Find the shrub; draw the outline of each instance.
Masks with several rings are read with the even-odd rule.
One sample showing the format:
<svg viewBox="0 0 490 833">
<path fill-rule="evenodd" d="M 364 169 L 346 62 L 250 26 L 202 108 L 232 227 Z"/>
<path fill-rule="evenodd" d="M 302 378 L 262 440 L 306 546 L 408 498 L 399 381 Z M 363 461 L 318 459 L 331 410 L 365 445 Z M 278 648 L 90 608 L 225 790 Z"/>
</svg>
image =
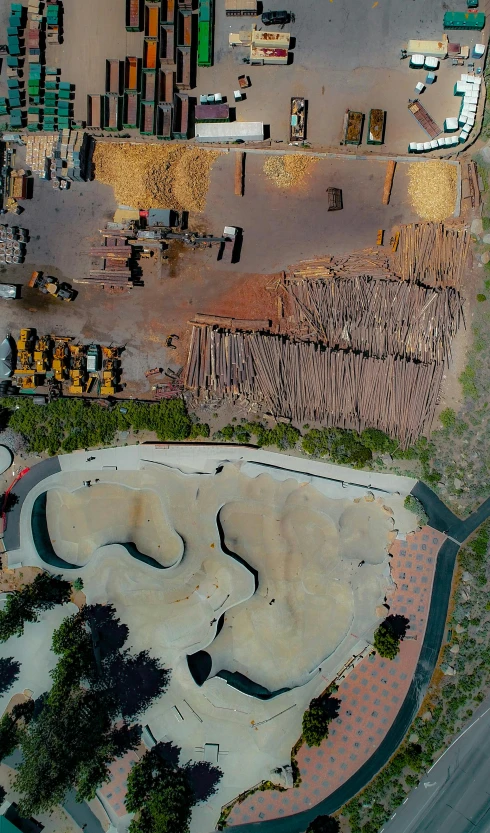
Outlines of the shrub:
<svg viewBox="0 0 490 833">
<path fill-rule="evenodd" d="M 340 699 L 327 696 L 325 697 L 319 697 L 312 700 L 309 707 L 303 716 L 303 738 L 309 747 L 319 746 L 328 735 L 328 728 L 331 721 L 338 716 L 338 712 Z"/>
<path fill-rule="evenodd" d="M 484 294 L 480 293 L 478 293 L 477 296 L 477 300 L 478 302 L 482 302 L 486 301 L 486 297 Z"/>
<path fill-rule="evenodd" d="M 411 494 L 410 494 L 405 497 L 404 503 L 404 507 L 408 510 L 412 512 L 417 515 L 417 520 L 420 527 L 425 526 L 428 522 L 428 517 L 421 502 L 417 498 Z"/>
<path fill-rule="evenodd" d="M 455 411 L 451 408 L 445 408 L 441 413 L 439 417 L 440 421 L 444 428 L 449 430 L 455 425 L 456 421 L 456 416 Z"/>
</svg>

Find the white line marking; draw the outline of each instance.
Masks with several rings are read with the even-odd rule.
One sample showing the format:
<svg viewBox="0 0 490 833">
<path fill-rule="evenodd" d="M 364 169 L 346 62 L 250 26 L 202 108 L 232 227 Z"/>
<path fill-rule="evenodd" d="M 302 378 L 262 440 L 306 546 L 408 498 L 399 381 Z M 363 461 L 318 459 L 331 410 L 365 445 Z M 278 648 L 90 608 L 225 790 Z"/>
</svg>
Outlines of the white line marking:
<svg viewBox="0 0 490 833">
<path fill-rule="evenodd" d="M 404 803 L 405 805 L 408 800 L 408 795 L 407 798 L 403 801 L 403 805 Z"/>
<path fill-rule="evenodd" d="M 461 732 L 453 742 L 444 752 L 439 758 L 431 767 L 426 774 L 429 774 L 434 767 L 441 761 L 444 756 L 463 736 L 467 732 L 485 715 L 490 711 L 490 707 L 484 711 L 475 721 L 462 732 Z"/>
</svg>

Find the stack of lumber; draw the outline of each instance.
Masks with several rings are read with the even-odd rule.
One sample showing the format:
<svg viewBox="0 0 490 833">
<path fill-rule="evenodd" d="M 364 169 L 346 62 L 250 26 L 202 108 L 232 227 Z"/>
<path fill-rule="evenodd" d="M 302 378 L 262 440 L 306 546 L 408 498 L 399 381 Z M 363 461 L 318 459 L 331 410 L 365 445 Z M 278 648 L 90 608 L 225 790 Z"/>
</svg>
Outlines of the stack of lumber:
<svg viewBox="0 0 490 833">
<path fill-rule="evenodd" d="M 466 227 L 448 227 L 441 223 L 424 223 L 401 226 L 397 256 L 394 260 L 395 271 L 402 279 L 434 287 L 451 286 L 460 289 L 468 256 L 470 236 Z"/>
<path fill-rule="evenodd" d="M 348 351 L 335 351 L 311 342 L 295 342 L 283 337 L 260 334 L 231 333 L 204 327 L 193 328 L 185 379 L 185 385 L 198 391 L 212 391 L 219 396 L 231 394 L 248 396 L 277 417 L 288 417 L 295 423 L 313 422 L 360 431 L 369 425 L 398 438 L 402 447 L 410 446 L 423 431 L 429 428 L 435 411 L 443 372 L 443 364 L 424 364 L 390 356 L 380 359 Z"/>
<path fill-rule="evenodd" d="M 376 277 L 393 278 L 393 271 L 389 256 L 379 247 L 356 251 L 346 256 L 330 256 L 303 261 L 290 271 L 289 280 L 300 280 L 317 277 L 338 277 L 365 274 Z"/>
<path fill-rule="evenodd" d="M 87 278 L 77 282 L 84 283 L 97 283 L 111 285 L 124 285 L 133 278 L 132 262 L 131 260 L 133 251 L 131 246 L 128 242 L 128 231 L 114 230 L 100 230 L 103 239 L 101 245 L 91 247 L 89 253 L 92 260 L 92 267 Z"/>
<path fill-rule="evenodd" d="M 462 298 L 457 290 L 450 288 L 436 290 L 405 282 L 357 276 L 352 278 L 337 278 L 330 280 L 309 280 L 286 282 L 285 287 L 292 301 L 292 308 L 298 333 L 304 332 L 305 324 L 309 331 L 326 345 L 333 348 L 352 349 L 380 358 L 391 354 L 426 362 L 447 362 L 450 358 L 451 343 L 458 330 L 462 315 Z"/>
</svg>

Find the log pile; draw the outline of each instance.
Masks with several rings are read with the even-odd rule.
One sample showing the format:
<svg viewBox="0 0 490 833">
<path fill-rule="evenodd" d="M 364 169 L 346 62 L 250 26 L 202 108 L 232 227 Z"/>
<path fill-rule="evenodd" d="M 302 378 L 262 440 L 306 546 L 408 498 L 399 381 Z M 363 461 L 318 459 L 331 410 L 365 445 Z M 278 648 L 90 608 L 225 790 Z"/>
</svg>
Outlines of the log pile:
<svg viewBox="0 0 490 833">
<path fill-rule="evenodd" d="M 389 256 L 379 247 L 373 247 L 351 253 L 345 256 L 327 256 L 303 261 L 291 270 L 289 277 L 289 281 L 318 277 L 339 277 L 365 274 L 376 277 L 393 278 L 393 270 Z"/>
<path fill-rule="evenodd" d="M 451 288 L 435 290 L 406 282 L 374 279 L 364 276 L 330 280 L 309 280 L 286 282 L 285 287 L 291 299 L 296 334 L 311 334 L 331 348 L 353 349 L 380 358 L 391 354 L 426 362 L 447 362 L 450 358 L 451 343 L 458 330 L 462 315 L 462 299 L 458 291 Z"/>
<path fill-rule="evenodd" d="M 469 252 L 470 236 L 466 227 L 448 227 L 441 223 L 424 223 L 401 226 L 398 250 L 394 263 L 395 272 L 404 280 L 416 282 L 432 287 L 445 287 L 449 286 L 460 289 Z"/>
<path fill-rule="evenodd" d="M 437 402 L 443 371 L 443 364 L 424 364 L 390 356 L 380 359 L 348 351 L 336 351 L 311 342 L 295 342 L 283 337 L 254 333 L 232 333 L 207 327 L 193 327 L 185 378 L 186 386 L 197 391 L 206 390 L 218 396 L 243 395 L 256 402 L 275 416 L 287 417 L 297 424 L 310 422 L 362 431 L 366 426 L 378 428 L 399 439 L 402 447 L 410 446 L 424 430 L 429 428 Z"/>
</svg>

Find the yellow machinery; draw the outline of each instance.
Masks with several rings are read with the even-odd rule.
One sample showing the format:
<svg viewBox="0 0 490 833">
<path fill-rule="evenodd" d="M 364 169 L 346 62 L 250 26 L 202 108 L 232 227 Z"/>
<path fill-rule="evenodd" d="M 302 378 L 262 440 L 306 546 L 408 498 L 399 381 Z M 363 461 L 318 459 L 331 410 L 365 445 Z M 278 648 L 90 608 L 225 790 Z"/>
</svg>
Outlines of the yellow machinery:
<svg viewBox="0 0 490 833">
<path fill-rule="evenodd" d="M 25 328 L 20 330 L 19 338 L 17 342 L 17 367 L 15 371 L 16 375 L 32 372 L 32 348 L 33 338 L 35 335 L 35 331 L 29 328 Z"/>
<path fill-rule="evenodd" d="M 40 336 L 37 341 L 35 346 L 33 355 L 35 367 L 37 373 L 44 373 L 50 368 L 50 356 L 51 340 L 49 336 Z"/>
<path fill-rule="evenodd" d="M 30 352 L 30 346 L 32 339 L 35 334 L 34 330 L 30 328 L 25 328 L 20 330 L 20 334 L 19 339 L 17 342 L 17 350 L 20 352 L 27 350 Z"/>
<path fill-rule="evenodd" d="M 71 383 L 69 389 L 70 393 L 79 395 L 84 392 L 86 384 L 86 372 L 85 367 L 86 363 L 85 354 L 85 348 L 81 345 L 72 345 L 70 347 L 70 360 L 71 358 L 70 379 Z"/>
<path fill-rule="evenodd" d="M 119 352 L 118 347 L 107 347 L 103 346 L 102 351 L 104 359 L 103 363 L 102 384 L 100 391 L 101 396 L 109 396 L 114 394 L 116 389 L 118 373 L 120 367 Z"/>
<path fill-rule="evenodd" d="M 55 345 L 53 353 L 52 368 L 55 380 L 60 382 L 64 381 L 68 378 L 69 360 L 69 351 L 68 344 L 72 339 L 69 337 L 61 337 L 53 335 L 50 339 L 54 339 Z"/>
</svg>

